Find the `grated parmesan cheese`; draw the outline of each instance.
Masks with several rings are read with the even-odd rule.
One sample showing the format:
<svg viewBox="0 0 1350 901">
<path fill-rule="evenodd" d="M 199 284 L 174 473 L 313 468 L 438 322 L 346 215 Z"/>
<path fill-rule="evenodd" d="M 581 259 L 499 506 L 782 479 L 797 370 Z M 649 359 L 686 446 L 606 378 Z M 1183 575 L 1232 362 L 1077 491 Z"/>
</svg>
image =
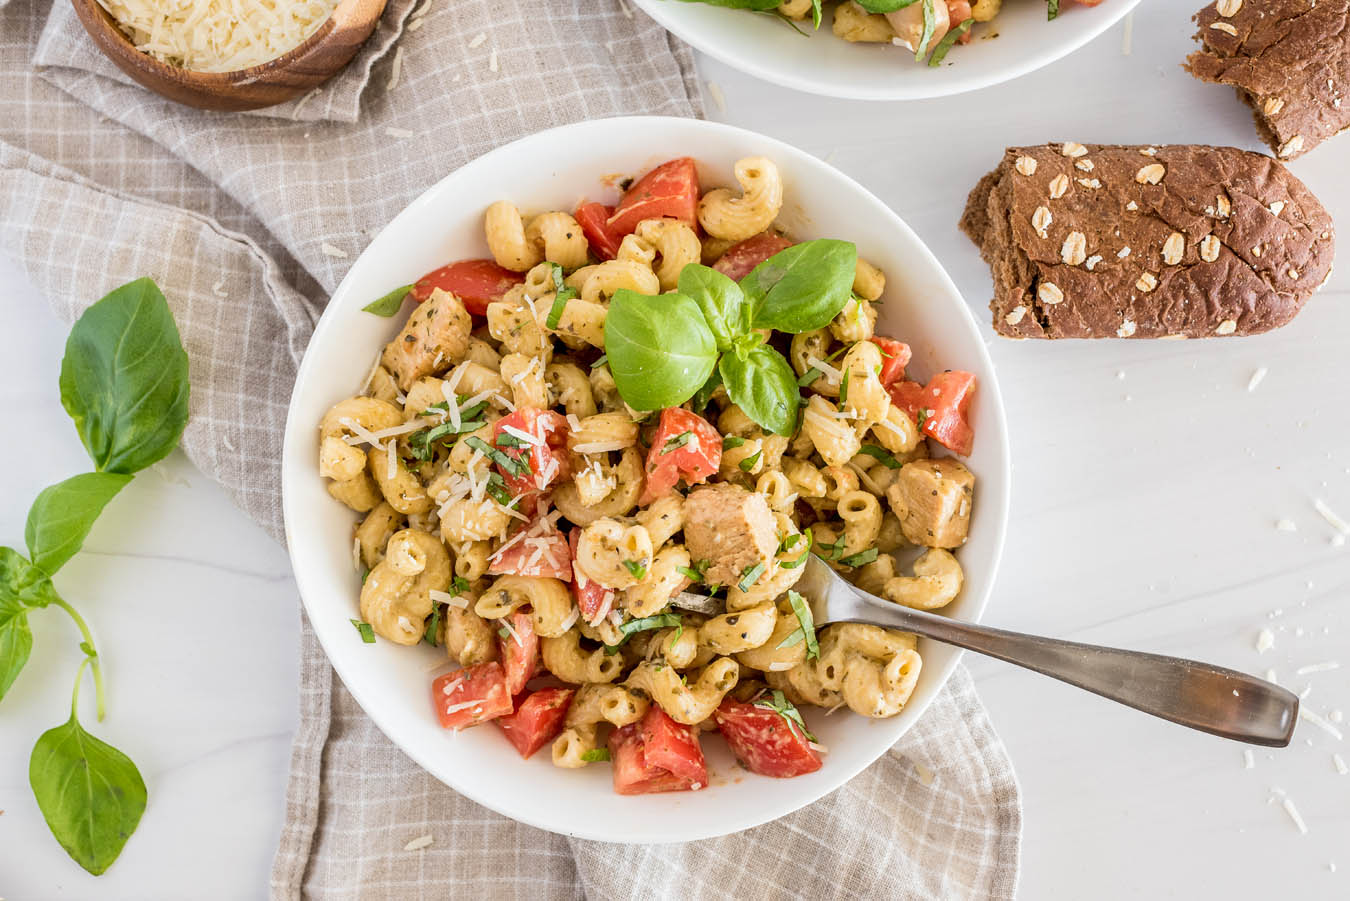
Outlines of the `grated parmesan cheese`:
<svg viewBox="0 0 1350 901">
<path fill-rule="evenodd" d="M 1258 634 L 1255 646 L 1258 653 L 1263 653 L 1274 647 L 1275 641 L 1274 633 L 1269 629 L 1263 627 Z"/>
<path fill-rule="evenodd" d="M 1350 534 L 1350 523 L 1348 523 L 1333 510 L 1320 498 L 1313 499 L 1313 505 L 1316 511 L 1339 533 L 1343 535 Z"/>
<path fill-rule="evenodd" d="M 1301 667 L 1296 670 L 1296 675 L 1306 675 L 1314 673 L 1336 670 L 1341 666 L 1338 661 L 1327 661 Z"/>
<path fill-rule="evenodd" d="M 1291 799 L 1285 797 L 1282 801 L 1282 806 L 1301 834 L 1306 835 L 1309 831 L 1302 817 Z"/>
<path fill-rule="evenodd" d="M 819 371 L 825 376 L 832 381 L 837 382 L 842 380 L 842 374 L 840 370 L 827 363 L 814 355 L 808 355 L 805 360 L 811 367 Z"/>
<path fill-rule="evenodd" d="M 293 50 L 311 36 L 331 15 L 340 0 L 298 0 L 286 3 L 270 0 L 99 0 L 100 5 L 108 12 L 136 49 L 166 64 L 188 70 L 206 72 L 231 72 L 259 65 Z"/>
<path fill-rule="evenodd" d="M 1253 372 L 1247 385 L 1247 392 L 1254 392 L 1264 379 L 1268 372 L 1268 368 L 1263 365 Z"/>
<path fill-rule="evenodd" d="M 1301 706 L 1298 713 L 1299 717 L 1315 725 L 1325 731 L 1339 741 L 1343 740 L 1343 735 L 1339 729 L 1324 718 L 1317 714 Z"/>
<path fill-rule="evenodd" d="M 1334 765 L 1339 775 L 1346 776 L 1344 775 L 1350 774 L 1350 768 L 1340 754 L 1336 753 L 1333 753 L 1332 757 Z"/>
</svg>

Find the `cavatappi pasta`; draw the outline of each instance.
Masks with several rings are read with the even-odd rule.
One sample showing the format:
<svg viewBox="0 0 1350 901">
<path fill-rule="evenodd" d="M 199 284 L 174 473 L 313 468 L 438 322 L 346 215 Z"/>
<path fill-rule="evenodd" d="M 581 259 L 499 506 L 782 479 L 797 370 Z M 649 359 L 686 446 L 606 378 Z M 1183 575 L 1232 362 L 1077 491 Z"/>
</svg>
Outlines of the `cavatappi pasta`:
<svg viewBox="0 0 1350 901">
<path fill-rule="evenodd" d="M 975 478 L 957 458 L 930 456 L 930 444 L 969 454 L 972 434 L 965 416 L 975 377 L 950 370 L 923 384 L 905 378 L 909 347 L 873 333 L 886 276 L 849 247 L 840 302 L 792 335 L 762 329 L 754 341 L 777 350 L 800 407 L 783 431 L 767 427 L 763 413 L 733 403 L 737 385 L 713 379 L 691 399 L 659 410 L 635 411 L 606 353 L 606 319 L 620 299 L 686 288 L 689 273 L 747 289 L 789 251 L 808 260 L 808 248 L 773 230 L 784 200 L 782 179 L 773 161 L 755 156 L 736 163 L 735 187 L 700 190 L 693 160 L 675 159 L 646 174 L 614 208 L 586 203 L 574 211 L 532 212 L 503 199 L 484 213 L 489 259 L 460 261 L 427 274 L 409 292 L 419 304 L 381 354 L 361 393 L 336 403 L 319 424 L 319 471 L 334 498 L 360 515 L 351 550 L 362 579 L 358 605 L 362 637 L 440 647 L 454 669 L 433 682 L 433 707 L 447 729 L 493 721 L 525 757 L 548 745 L 554 764 L 571 769 L 610 759 L 620 793 L 696 789 L 708 784 L 698 736 L 716 728 L 749 769 L 778 777 L 818 769 L 821 754 L 798 708 L 809 705 L 885 718 L 901 712 L 923 668 L 913 636 L 855 623 L 815 627 L 795 585 L 811 552 L 875 595 L 922 610 L 940 609 L 959 596 L 964 576 L 956 552 L 966 540 Z M 671 606 L 672 597 L 687 589 L 724 596 L 726 613 L 706 617 Z"/>
<path fill-rule="evenodd" d="M 953 44 L 970 42 L 976 29 L 995 20 L 1003 5 L 1003 0 L 841 0 L 784 0 L 776 5 L 770 0 L 760 4 L 746 4 L 751 10 L 776 14 L 792 22 L 800 30 L 821 25 L 823 18 L 830 17 L 830 29 L 835 36 L 851 43 L 891 44 L 932 66 L 940 64 Z M 1061 13 L 1059 0 L 1047 0 L 1050 20 Z M 1103 0 L 1075 0 L 1079 5 L 1096 6 Z M 729 5 L 723 0 L 696 0 L 720 6 Z M 998 33 L 985 31 L 984 35 L 996 37 Z"/>
</svg>

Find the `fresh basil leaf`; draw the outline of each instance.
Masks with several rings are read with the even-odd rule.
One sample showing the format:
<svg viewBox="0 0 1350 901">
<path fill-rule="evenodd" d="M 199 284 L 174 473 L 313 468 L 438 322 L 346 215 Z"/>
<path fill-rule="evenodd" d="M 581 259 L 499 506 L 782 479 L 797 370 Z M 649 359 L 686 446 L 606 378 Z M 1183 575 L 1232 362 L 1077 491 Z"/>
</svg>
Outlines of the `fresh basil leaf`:
<svg viewBox="0 0 1350 901">
<path fill-rule="evenodd" d="M 93 875 L 100 875 L 114 862 L 141 819 L 147 803 L 147 788 L 135 764 L 122 752 L 83 730 L 73 708 L 69 721 L 42 734 L 35 745 L 30 758 L 29 781 L 39 807 L 54 837 L 78 864 Z"/>
<path fill-rule="evenodd" d="M 720 351 L 727 351 L 735 338 L 750 331 L 750 309 L 746 303 L 741 287 L 734 281 L 719 271 L 699 264 L 688 264 L 681 270 L 678 283 L 679 292 L 691 298 L 699 307 Z"/>
<path fill-rule="evenodd" d="M 969 31 L 974 21 L 973 19 L 966 19 L 956 26 L 950 29 L 947 33 L 939 42 L 935 48 L 928 62 L 928 67 L 938 67 L 956 41 Z"/>
<path fill-rule="evenodd" d="M 9 598 L 26 607 L 45 607 L 59 599 L 51 582 L 45 572 L 31 564 L 28 560 L 10 547 L 0 547 L 0 598 Z"/>
<path fill-rule="evenodd" d="M 740 283 L 748 304 L 753 307 L 752 324 L 755 328 L 768 328 L 795 334 L 825 327 L 840 311 L 849 300 L 856 269 L 857 251 L 853 243 L 831 239 L 821 239 L 792 245 L 757 265 Z"/>
<path fill-rule="evenodd" d="M 105 506 L 131 480 L 132 476 L 118 473 L 93 472 L 79 475 L 48 487 L 39 494 L 30 509 L 25 529 L 25 539 L 32 563 L 49 575 L 53 575 L 79 550 L 93 525 Z"/>
<path fill-rule="evenodd" d="M 920 0 L 857 0 L 858 4 L 869 13 L 882 14 L 899 10 L 912 5 Z"/>
<path fill-rule="evenodd" d="M 612 297 L 604 328 L 606 355 L 620 395 L 634 410 L 645 411 L 678 406 L 693 396 L 708 379 L 716 363 L 717 353 L 715 340 L 697 304 L 684 294 L 672 293 L 656 296 L 642 295 L 628 289 L 620 289 Z"/>
<path fill-rule="evenodd" d="M 32 650 L 32 634 L 27 619 L 27 608 L 15 597 L 0 590 L 0 700 L 4 697 L 26 664 Z"/>
<path fill-rule="evenodd" d="M 723 355 L 718 368 L 731 400 L 760 426 L 774 433 L 790 437 L 794 432 L 797 424 L 800 395 L 795 376 L 788 362 L 774 349 L 767 345 L 760 345 L 747 352 L 744 358 L 731 353 Z"/>
<path fill-rule="evenodd" d="M 394 289 L 361 309 L 366 312 L 382 317 L 387 318 L 394 316 L 401 309 L 404 299 L 414 285 L 408 284 Z"/>
<path fill-rule="evenodd" d="M 715 369 L 709 378 L 690 400 L 690 407 L 693 413 L 701 414 L 706 409 L 718 387 L 722 386 L 721 374 Z"/>
<path fill-rule="evenodd" d="M 594 748 L 584 752 L 581 756 L 581 759 L 586 762 L 598 762 L 609 761 L 611 758 L 610 750 L 603 748 Z"/>
<path fill-rule="evenodd" d="M 188 359 L 166 300 L 153 281 L 144 277 L 116 289 L 88 309 L 72 326 L 60 374 L 60 397 L 98 471 L 133 474 L 167 456 L 177 444 L 188 418 L 189 383 Z"/>
</svg>

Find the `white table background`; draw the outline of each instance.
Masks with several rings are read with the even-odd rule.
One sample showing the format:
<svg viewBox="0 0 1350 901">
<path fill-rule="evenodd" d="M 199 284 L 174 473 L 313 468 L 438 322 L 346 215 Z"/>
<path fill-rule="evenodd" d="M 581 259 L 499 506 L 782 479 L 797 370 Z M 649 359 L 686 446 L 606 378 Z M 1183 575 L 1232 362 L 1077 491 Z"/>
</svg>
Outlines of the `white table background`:
<svg viewBox="0 0 1350 901">
<path fill-rule="evenodd" d="M 1016 459 L 1012 529 L 989 621 L 1016 629 L 1205 659 L 1260 674 L 1271 667 L 1321 715 L 1350 705 L 1350 549 L 1331 546 L 1332 529 L 1311 507 L 1316 496 L 1350 518 L 1350 275 L 1350 245 L 1340 240 L 1341 271 L 1292 324 L 1266 337 L 1198 342 L 1015 343 L 988 336 L 1007 399 Z M 37 734 L 63 720 L 79 652 L 75 629 L 57 609 L 33 614 L 34 656 L 0 710 L 0 895 L 10 898 L 230 899 L 263 896 L 281 818 L 290 736 L 296 717 L 297 596 L 285 552 L 228 503 L 220 490 L 177 454 L 130 485 L 99 520 L 83 551 L 60 573 L 57 587 L 94 625 L 109 684 L 109 718 L 86 726 L 132 755 L 149 783 L 150 806 L 119 861 L 97 882 L 72 863 L 47 832 L 27 785 L 27 759 Z M 1241 746 L 1159 722 L 1009 666 L 966 656 L 1017 768 L 1025 799 L 1024 898 L 1350 898 L 1350 778 L 1337 775 L 1330 755 L 1350 748 L 1305 721 L 1286 751 L 1257 751 L 1246 770 Z M 1157 0 L 1136 11 L 1128 56 L 1122 25 L 1056 66 L 980 94 L 909 104 L 850 103 L 785 92 L 701 58 L 711 116 L 794 142 L 851 174 L 898 210 L 945 263 L 983 322 L 991 290 L 987 269 L 955 225 L 968 190 L 1010 144 L 1049 141 L 1153 143 L 1199 141 L 1257 148 L 1249 116 L 1228 90 L 1194 83 L 1178 66 L 1190 45 L 1189 3 Z M 41 487 L 88 468 L 88 461 L 58 400 L 57 379 L 66 330 L 13 266 L 0 259 L 0 402 L 8 440 L 0 443 L 0 542 L 20 546 L 28 503 Z M 1293 163 L 1293 169 L 1350 229 L 1350 136 Z M 1310 831 L 1302 836 L 1275 798 L 1282 791 L 1296 803 Z M 1297 667 L 1340 658 L 1346 668 L 1299 677 Z M 1274 649 L 1258 655 L 1253 640 L 1264 626 L 1277 635 Z M 1253 393 L 1247 381 L 1260 366 L 1270 371 Z M 1274 529 L 1281 517 L 1298 524 L 1294 533 Z"/>
</svg>

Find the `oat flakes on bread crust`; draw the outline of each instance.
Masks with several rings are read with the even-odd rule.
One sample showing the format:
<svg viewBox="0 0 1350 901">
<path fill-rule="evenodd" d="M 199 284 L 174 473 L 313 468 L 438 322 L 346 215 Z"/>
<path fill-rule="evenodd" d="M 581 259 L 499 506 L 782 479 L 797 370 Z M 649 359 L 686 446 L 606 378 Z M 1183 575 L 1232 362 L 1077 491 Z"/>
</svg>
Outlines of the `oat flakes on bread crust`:
<svg viewBox="0 0 1350 901">
<path fill-rule="evenodd" d="M 1216 0 L 1194 16 L 1199 29 L 1195 37 L 1203 46 L 1187 58 L 1187 69 L 1200 80 L 1233 86 L 1241 99 L 1251 107 L 1260 136 L 1280 159 L 1293 159 L 1350 126 L 1350 101 L 1345 95 L 1350 83 L 1350 0 Z"/>
<path fill-rule="evenodd" d="M 1274 158 L 1233 148 L 1186 145 L 1156 146 L 1085 145 L 1070 143 L 1008 149 L 998 167 L 972 189 L 961 224 L 991 267 L 995 291 L 991 306 L 997 332 L 1015 338 L 1198 337 L 1257 334 L 1287 323 L 1330 274 L 1334 247 L 1332 219 L 1308 189 Z"/>
</svg>

